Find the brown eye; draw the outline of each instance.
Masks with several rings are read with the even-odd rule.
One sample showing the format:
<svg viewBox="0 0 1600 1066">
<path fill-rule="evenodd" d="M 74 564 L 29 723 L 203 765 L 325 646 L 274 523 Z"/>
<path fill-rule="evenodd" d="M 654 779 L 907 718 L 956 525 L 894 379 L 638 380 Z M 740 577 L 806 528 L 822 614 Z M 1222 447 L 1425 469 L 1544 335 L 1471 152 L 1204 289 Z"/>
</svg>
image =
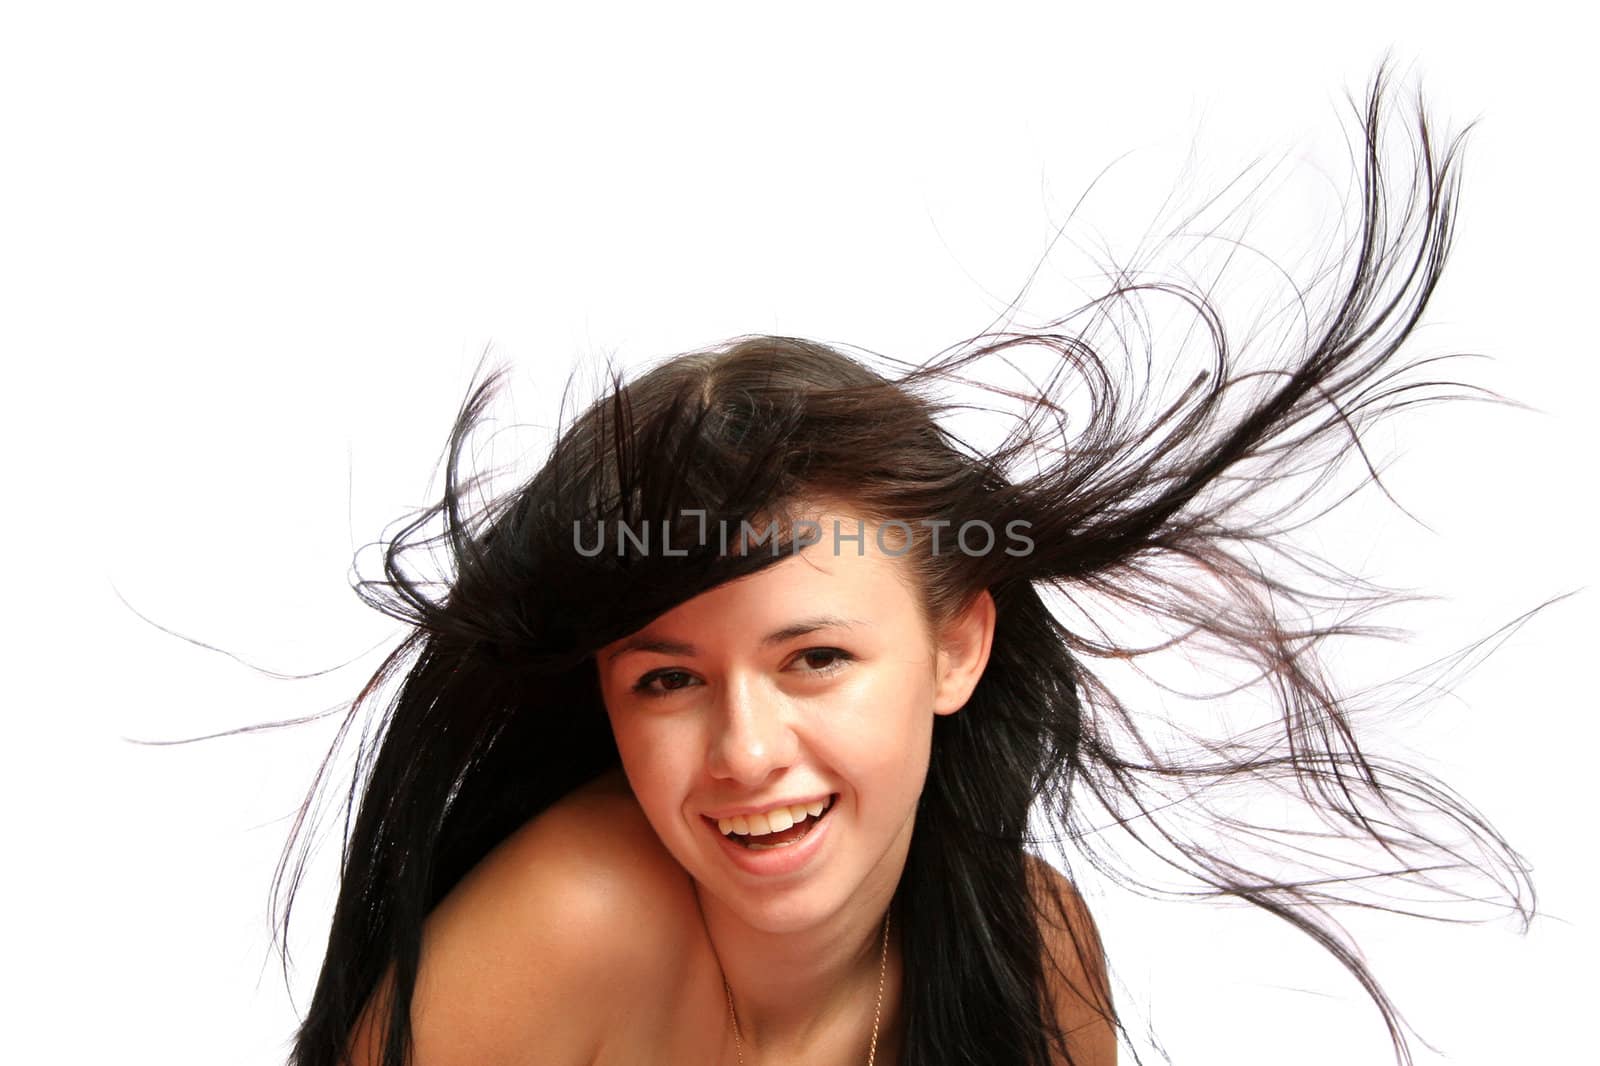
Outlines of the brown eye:
<svg viewBox="0 0 1600 1066">
<path fill-rule="evenodd" d="M 672 669 L 648 673 L 633 686 L 633 692 L 647 696 L 662 696 L 688 686 L 689 682 L 693 680 L 692 675 L 685 671 Z M 654 687 L 657 680 L 663 683 L 661 687 Z"/>
<path fill-rule="evenodd" d="M 819 675 L 829 674 L 839 669 L 852 658 L 848 653 L 836 648 L 813 648 L 801 653 L 800 658 L 809 668 L 806 672 Z"/>
</svg>

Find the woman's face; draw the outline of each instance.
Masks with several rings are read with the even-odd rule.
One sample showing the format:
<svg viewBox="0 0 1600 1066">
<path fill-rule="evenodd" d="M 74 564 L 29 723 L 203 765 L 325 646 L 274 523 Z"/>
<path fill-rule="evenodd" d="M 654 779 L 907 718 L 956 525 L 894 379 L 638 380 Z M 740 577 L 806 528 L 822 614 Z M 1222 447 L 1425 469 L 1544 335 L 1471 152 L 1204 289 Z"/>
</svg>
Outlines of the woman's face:
<svg viewBox="0 0 1600 1066">
<path fill-rule="evenodd" d="M 928 632 L 903 561 L 880 551 L 870 523 L 861 541 L 833 539 L 833 518 L 852 536 L 858 519 L 832 510 L 817 516 L 825 533 L 819 542 L 757 574 L 717 587 L 663 614 L 641 630 L 600 650 L 596 658 L 603 698 L 632 791 L 665 846 L 701 887 L 772 933 L 800 929 L 820 921 L 865 889 L 881 900 L 899 883 L 928 766 L 933 717 L 962 707 L 984 666 L 993 629 L 993 605 L 987 594 L 936 642 Z M 748 850 L 724 835 L 719 819 L 783 803 L 832 803 L 796 843 Z"/>
</svg>

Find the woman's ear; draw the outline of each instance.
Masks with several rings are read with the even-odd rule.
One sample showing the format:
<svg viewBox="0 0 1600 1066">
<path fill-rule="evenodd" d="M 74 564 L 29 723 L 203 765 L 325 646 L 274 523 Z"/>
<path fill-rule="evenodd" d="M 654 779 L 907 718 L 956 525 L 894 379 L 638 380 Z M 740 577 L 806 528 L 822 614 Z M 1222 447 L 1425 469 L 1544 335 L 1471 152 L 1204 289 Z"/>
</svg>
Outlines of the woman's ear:
<svg viewBox="0 0 1600 1066">
<path fill-rule="evenodd" d="M 988 662 L 995 628 L 996 608 L 990 592 L 984 588 L 957 616 L 944 626 L 936 638 L 935 661 L 935 693 L 934 710 L 936 714 L 953 714 L 966 704 Z"/>
</svg>

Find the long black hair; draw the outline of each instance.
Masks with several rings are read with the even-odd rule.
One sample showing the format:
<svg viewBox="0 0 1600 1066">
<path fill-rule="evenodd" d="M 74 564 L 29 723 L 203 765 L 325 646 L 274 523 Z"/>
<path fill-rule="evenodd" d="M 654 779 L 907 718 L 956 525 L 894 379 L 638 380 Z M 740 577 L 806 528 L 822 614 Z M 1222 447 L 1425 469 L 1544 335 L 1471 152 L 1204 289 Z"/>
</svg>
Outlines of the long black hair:
<svg viewBox="0 0 1600 1066">
<path fill-rule="evenodd" d="M 757 335 L 672 358 L 629 382 L 613 371 L 606 392 L 563 426 L 539 471 L 515 490 L 478 503 L 467 459 L 504 372 L 476 382 L 450 432 L 442 498 L 386 542 L 382 576 L 358 583 L 364 599 L 412 628 L 354 701 L 292 834 L 274 883 L 284 923 L 306 860 L 312 808 L 341 746 L 356 738 L 337 902 L 317 988 L 294 1044 L 295 1066 L 341 1063 L 353 1025 L 385 973 L 392 970 L 383 1066 L 405 1063 L 423 923 L 432 908 L 500 841 L 562 796 L 620 762 L 595 682 L 593 652 L 697 594 L 786 558 L 794 539 L 780 534 L 773 554 L 720 552 L 699 530 L 766 521 L 805 497 L 847 500 L 867 518 L 908 523 L 925 614 L 937 624 L 989 589 L 998 611 L 990 663 L 962 714 L 939 717 L 907 864 L 893 904 L 904 950 L 905 1066 L 1071 1063 L 1072 1047 L 1047 1010 L 1046 968 L 1074 969 L 1040 934 L 1041 921 L 1063 924 L 1030 888 L 1025 852 L 1050 838 L 1068 840 L 1103 872 L 1143 886 L 1124 859 L 1132 841 L 1205 895 L 1242 899 L 1283 919 L 1334 953 L 1377 1005 L 1401 1063 L 1410 1059 L 1400 1014 L 1327 908 L 1379 880 L 1397 879 L 1479 899 L 1443 877 L 1451 869 L 1486 875 L 1529 918 L 1527 866 L 1467 803 L 1420 770 L 1372 758 L 1359 747 L 1352 700 L 1326 678 L 1319 654 L 1333 637 L 1376 633 L 1369 613 L 1396 598 L 1308 555 L 1295 532 L 1344 498 L 1339 471 L 1376 483 L 1362 433 L 1382 415 L 1475 391 L 1438 378 L 1436 360 L 1400 355 L 1437 285 L 1453 235 L 1459 138 L 1441 146 L 1420 103 L 1412 114 L 1412 167 L 1396 181 L 1384 149 L 1389 100 L 1382 71 L 1359 107 L 1360 202 L 1350 243 L 1297 303 L 1307 323 L 1298 343 L 1238 350 L 1210 298 L 1195 287 L 1119 272 L 1103 294 L 1038 329 L 994 328 L 919 363 L 796 338 Z M 1172 646 L 1206 651 L 1242 668 L 1234 692 L 1265 694 L 1276 711 L 1272 726 L 1205 743 L 1200 758 L 1167 752 L 1107 679 L 1108 668 Z M 1013 432 L 995 447 L 977 448 L 955 435 L 946 385 L 985 387 L 983 365 L 1048 354 L 1049 375 L 1023 402 Z M 1157 343 L 1138 353 L 1142 305 L 1171 298 L 1188 309 L 1209 365 L 1174 385 Z M 1267 825 L 1223 801 L 1227 784 L 1284 787 L 1321 829 Z M 928 551 L 928 537 L 972 520 L 1027 535 L 1028 551 Z M 575 530 L 621 527 L 688 546 L 682 555 L 648 551 L 637 538 L 592 555 L 576 549 Z M 1317 840 L 1370 844 L 1358 872 L 1329 871 Z M 1238 847 L 1216 848 L 1188 825 L 1198 811 Z M 1095 979 L 1079 996 L 1115 1021 L 1109 989 Z M 1117 632 L 1116 616 L 1137 617 L 1155 637 L 1137 642 Z M 1248 852 L 1265 840 L 1287 851 L 1252 864 Z M 1070 946 L 1086 962 L 1096 944 Z"/>
</svg>

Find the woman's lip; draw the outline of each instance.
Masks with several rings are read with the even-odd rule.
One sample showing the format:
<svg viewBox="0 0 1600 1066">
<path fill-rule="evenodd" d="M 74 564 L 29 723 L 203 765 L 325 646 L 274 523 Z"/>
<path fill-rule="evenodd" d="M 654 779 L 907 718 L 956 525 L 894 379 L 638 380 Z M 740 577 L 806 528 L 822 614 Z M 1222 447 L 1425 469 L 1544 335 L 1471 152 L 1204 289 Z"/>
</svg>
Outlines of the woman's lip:
<svg viewBox="0 0 1600 1066">
<path fill-rule="evenodd" d="M 723 835 L 715 822 L 707 819 L 707 825 L 717 838 L 717 845 L 733 864 L 751 875 L 766 877 L 780 876 L 793 873 L 809 863 L 825 842 L 833 820 L 830 816 L 838 805 L 836 799 L 802 839 L 790 845 L 760 850 L 751 850 Z"/>
</svg>

